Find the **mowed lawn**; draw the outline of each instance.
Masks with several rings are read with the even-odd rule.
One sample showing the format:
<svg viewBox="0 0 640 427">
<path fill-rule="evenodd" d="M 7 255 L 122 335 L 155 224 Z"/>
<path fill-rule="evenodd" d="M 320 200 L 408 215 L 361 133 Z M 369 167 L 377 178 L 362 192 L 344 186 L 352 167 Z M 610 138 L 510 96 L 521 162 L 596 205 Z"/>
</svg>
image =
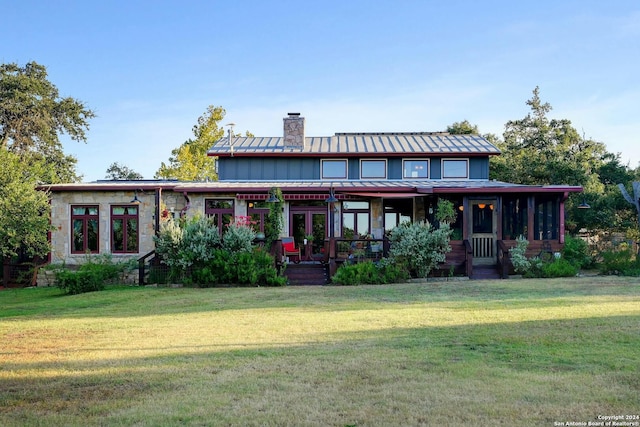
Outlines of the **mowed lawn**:
<svg viewBox="0 0 640 427">
<path fill-rule="evenodd" d="M 556 423 L 596 421 L 599 416 L 640 414 L 640 286 L 638 278 L 594 277 L 565 279 L 433 282 L 382 286 L 340 287 L 226 288 L 211 289 L 114 287 L 105 291 L 65 297 L 55 288 L 0 290 L 0 426 L 174 426 L 178 425 L 299 426 L 396 426 L 435 425 L 484 426 L 493 425 L 552 426 Z"/>
</svg>

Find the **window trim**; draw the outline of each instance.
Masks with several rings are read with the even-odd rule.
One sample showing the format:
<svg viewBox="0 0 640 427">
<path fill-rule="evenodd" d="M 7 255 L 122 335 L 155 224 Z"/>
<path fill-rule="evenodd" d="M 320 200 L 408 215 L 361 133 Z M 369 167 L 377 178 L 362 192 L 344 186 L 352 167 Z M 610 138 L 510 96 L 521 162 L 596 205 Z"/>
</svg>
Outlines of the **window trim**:
<svg viewBox="0 0 640 427">
<path fill-rule="evenodd" d="M 110 228 L 110 234 L 111 252 L 115 254 L 135 254 L 140 252 L 140 235 L 141 231 L 140 224 L 140 205 L 122 204 L 115 204 L 110 206 L 110 215 L 109 220 Z M 114 219 L 123 219 L 123 250 L 116 250 L 114 242 L 114 230 L 113 223 Z M 135 251 L 129 250 L 128 249 L 129 236 L 127 230 L 127 220 L 135 218 L 137 227 L 136 240 L 136 247 Z M 124 214 L 114 214 L 114 208 L 131 208 L 136 207 L 136 214 L 134 215 L 128 213 Z"/>
<path fill-rule="evenodd" d="M 469 158 L 442 158 L 441 161 L 441 179 L 462 180 L 469 179 Z M 445 163 L 449 161 L 464 162 L 466 163 L 466 176 L 450 176 L 452 177 L 445 176 Z"/>
<path fill-rule="evenodd" d="M 387 159 L 360 159 L 360 179 L 387 179 L 388 173 L 388 166 Z M 382 162 L 384 166 L 383 167 L 384 172 L 383 176 L 364 176 L 363 164 L 368 162 Z"/>
<path fill-rule="evenodd" d="M 229 224 L 224 224 L 224 215 L 230 215 L 232 222 L 235 216 L 236 202 L 235 198 L 229 197 L 209 197 L 204 200 L 204 216 L 210 218 L 216 215 L 216 220 L 215 225 L 218 229 L 221 237 Z M 230 202 L 231 206 L 230 208 L 209 208 L 208 206 L 209 202 L 217 202 L 215 201 L 224 202 Z"/>
<path fill-rule="evenodd" d="M 345 158 L 337 158 L 335 159 L 332 158 L 328 159 L 321 159 L 320 170 L 320 179 L 324 179 L 329 180 L 333 179 L 336 180 L 344 180 L 348 179 L 348 160 Z M 344 176 L 340 177 L 324 176 L 324 162 L 337 162 L 339 161 L 344 163 Z"/>
<path fill-rule="evenodd" d="M 358 202 L 363 202 L 367 203 L 367 207 L 365 208 L 360 207 L 356 208 L 349 208 L 348 205 L 349 202 L 343 202 L 341 212 L 340 236 L 344 236 L 344 231 L 345 215 L 353 215 L 354 225 L 353 231 L 354 233 L 354 238 L 364 234 L 371 234 L 372 223 L 371 216 L 371 202 L 368 200 L 359 200 Z M 360 233 L 358 227 L 358 214 L 367 214 L 367 233 Z"/>
<path fill-rule="evenodd" d="M 425 180 L 430 178 L 430 159 L 428 158 L 404 158 L 406 159 L 402 159 L 402 175 L 404 180 Z M 427 176 L 425 177 L 416 177 L 406 176 L 405 173 L 405 162 L 409 162 L 407 161 L 425 161 L 426 163 L 426 168 Z"/>
<path fill-rule="evenodd" d="M 99 205 L 88 205 L 79 204 L 75 205 L 70 205 L 70 254 L 86 254 L 87 252 L 93 254 L 100 254 L 100 209 Z M 82 219 L 83 223 L 83 244 L 84 250 L 80 251 L 76 251 L 74 248 L 74 232 L 75 230 L 73 224 L 75 219 Z M 97 237 L 97 246 L 96 250 L 87 250 L 88 248 L 87 221 L 94 218 L 97 222 L 96 239 Z M 84 214 L 78 215 L 74 214 L 74 208 L 97 208 L 97 215 Z"/>
</svg>

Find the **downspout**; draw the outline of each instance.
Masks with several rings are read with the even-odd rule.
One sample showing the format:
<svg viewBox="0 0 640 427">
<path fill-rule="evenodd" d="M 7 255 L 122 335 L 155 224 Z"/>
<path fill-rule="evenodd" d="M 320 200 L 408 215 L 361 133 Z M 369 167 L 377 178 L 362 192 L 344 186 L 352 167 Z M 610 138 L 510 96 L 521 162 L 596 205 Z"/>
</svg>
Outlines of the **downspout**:
<svg viewBox="0 0 640 427">
<path fill-rule="evenodd" d="M 183 192 L 183 197 L 184 197 L 186 201 L 186 205 L 180 210 L 179 217 L 181 218 L 185 216 L 186 215 L 186 211 L 190 209 L 191 205 L 189 197 L 187 195 L 187 191 Z"/>
<path fill-rule="evenodd" d="M 157 236 L 159 235 L 160 227 L 160 214 L 161 192 L 161 188 L 157 188 L 155 192 L 155 210 L 154 227 L 155 235 Z"/>
</svg>

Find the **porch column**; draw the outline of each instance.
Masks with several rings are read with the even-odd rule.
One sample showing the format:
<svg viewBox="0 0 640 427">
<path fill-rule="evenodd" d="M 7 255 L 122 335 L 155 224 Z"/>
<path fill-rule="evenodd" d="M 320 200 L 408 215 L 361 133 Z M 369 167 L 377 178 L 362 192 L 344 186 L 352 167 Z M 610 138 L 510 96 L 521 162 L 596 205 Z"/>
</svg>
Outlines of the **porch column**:
<svg viewBox="0 0 640 427">
<path fill-rule="evenodd" d="M 560 244 L 565 244 L 565 203 L 569 195 L 566 191 L 560 199 L 559 208 L 559 240 Z"/>
<path fill-rule="evenodd" d="M 531 243 L 534 239 L 534 235 L 535 213 L 535 196 L 532 195 L 527 198 L 528 207 L 527 212 L 528 212 L 527 225 L 527 240 Z"/>
</svg>

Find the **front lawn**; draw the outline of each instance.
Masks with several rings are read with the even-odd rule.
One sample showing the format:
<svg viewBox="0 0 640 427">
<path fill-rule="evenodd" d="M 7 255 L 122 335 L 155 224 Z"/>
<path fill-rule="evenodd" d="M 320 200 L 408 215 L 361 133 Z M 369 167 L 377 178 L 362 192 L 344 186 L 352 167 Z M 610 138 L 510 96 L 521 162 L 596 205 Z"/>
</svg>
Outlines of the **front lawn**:
<svg viewBox="0 0 640 427">
<path fill-rule="evenodd" d="M 637 278 L 596 277 L 563 279 L 441 282 L 436 283 L 348 287 L 214 288 L 210 289 L 111 287 L 104 291 L 64 297 L 57 288 L 0 290 L 0 426 L 41 426 L 308 425 L 329 426 L 428 425 L 551 425 L 562 422 L 596 422 L 600 416 L 640 414 L 640 285 Z"/>
</svg>

